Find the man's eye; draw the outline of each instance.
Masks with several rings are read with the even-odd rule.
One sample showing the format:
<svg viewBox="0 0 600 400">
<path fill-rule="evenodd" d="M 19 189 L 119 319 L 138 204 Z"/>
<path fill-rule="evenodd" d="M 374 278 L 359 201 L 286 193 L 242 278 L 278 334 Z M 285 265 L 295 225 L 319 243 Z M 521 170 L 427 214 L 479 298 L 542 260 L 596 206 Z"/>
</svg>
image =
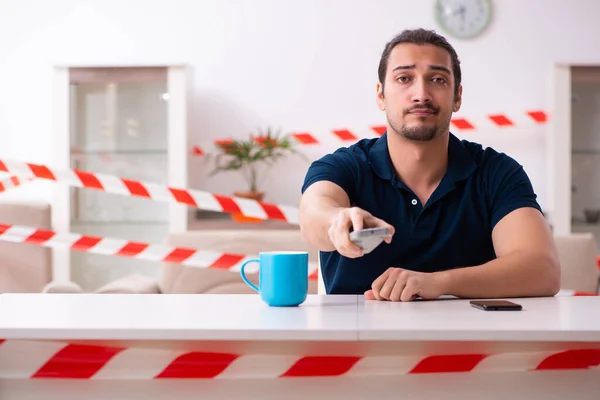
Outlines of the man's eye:
<svg viewBox="0 0 600 400">
<path fill-rule="evenodd" d="M 396 79 L 398 82 L 405 83 L 407 82 L 411 79 L 407 76 L 400 76 Z"/>
<path fill-rule="evenodd" d="M 433 78 L 432 80 L 437 83 L 445 84 L 446 82 L 446 80 L 445 79 L 440 77 L 435 77 L 437 78 Z"/>
</svg>

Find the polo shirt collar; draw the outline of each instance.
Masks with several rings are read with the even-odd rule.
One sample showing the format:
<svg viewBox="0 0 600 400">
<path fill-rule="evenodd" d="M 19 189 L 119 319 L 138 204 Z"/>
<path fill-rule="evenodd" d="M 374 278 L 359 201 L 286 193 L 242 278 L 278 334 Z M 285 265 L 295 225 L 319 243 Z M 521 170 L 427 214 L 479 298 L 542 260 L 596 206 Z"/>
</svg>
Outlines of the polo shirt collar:
<svg viewBox="0 0 600 400">
<path fill-rule="evenodd" d="M 476 168 L 476 164 L 462 142 L 454 135 L 451 132 L 449 136 L 448 155 L 449 153 L 448 168 L 444 180 L 448 179 L 452 182 L 455 183 L 468 178 L 473 173 Z M 377 139 L 369 151 L 368 156 L 369 162 L 375 173 L 381 178 L 387 180 L 392 180 L 396 175 L 390 156 L 387 141 L 387 132 Z"/>
<path fill-rule="evenodd" d="M 378 139 L 375 142 L 369 150 L 368 157 L 369 162 L 375 173 L 381 178 L 385 180 L 392 180 L 395 174 L 395 171 L 389 153 L 387 141 L 387 131 Z"/>
</svg>

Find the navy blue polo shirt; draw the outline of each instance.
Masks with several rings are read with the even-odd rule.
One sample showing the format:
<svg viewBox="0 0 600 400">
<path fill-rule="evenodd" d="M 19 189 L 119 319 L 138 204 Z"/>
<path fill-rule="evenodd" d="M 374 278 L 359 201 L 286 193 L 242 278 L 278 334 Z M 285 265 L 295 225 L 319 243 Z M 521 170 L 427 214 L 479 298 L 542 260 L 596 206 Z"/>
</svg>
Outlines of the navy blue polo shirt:
<svg viewBox="0 0 600 400">
<path fill-rule="evenodd" d="M 532 207 L 540 210 L 531 182 L 520 164 L 504 153 L 449 135 L 448 168 L 442 180 L 424 206 L 417 197 L 397 176 L 388 152 L 387 133 L 380 138 L 364 139 L 346 148 L 341 148 L 313 162 L 309 168 L 302 189 L 302 193 L 313 183 L 324 180 L 333 182 L 345 190 L 352 206 L 360 207 L 395 227 L 395 233 L 390 244 L 383 243 L 370 253 L 355 259 L 346 258 L 336 251 L 319 253 L 323 279 L 328 294 L 362 294 L 371 287 L 372 282 L 389 267 L 398 267 L 421 272 L 433 272 L 462 267 L 482 265 L 496 257 L 492 241 L 492 228 L 506 215 L 517 208 Z"/>
</svg>

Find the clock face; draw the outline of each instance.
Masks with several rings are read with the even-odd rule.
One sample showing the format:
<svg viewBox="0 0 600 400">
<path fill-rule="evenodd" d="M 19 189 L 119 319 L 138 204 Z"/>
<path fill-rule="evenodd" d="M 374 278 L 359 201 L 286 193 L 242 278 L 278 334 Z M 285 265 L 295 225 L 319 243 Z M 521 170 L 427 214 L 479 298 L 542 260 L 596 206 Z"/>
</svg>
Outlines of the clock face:
<svg viewBox="0 0 600 400">
<path fill-rule="evenodd" d="M 452 35 L 459 38 L 472 38 L 482 33 L 490 23 L 492 15 L 492 7 L 491 0 L 437 0 L 435 8 L 435 12 L 437 20 L 442 29 Z"/>
</svg>

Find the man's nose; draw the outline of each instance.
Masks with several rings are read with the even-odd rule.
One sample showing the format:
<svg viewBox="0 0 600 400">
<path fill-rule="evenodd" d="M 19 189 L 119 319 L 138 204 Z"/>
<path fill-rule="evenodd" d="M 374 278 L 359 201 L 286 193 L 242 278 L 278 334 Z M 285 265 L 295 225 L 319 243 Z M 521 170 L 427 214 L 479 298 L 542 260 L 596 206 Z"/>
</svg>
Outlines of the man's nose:
<svg viewBox="0 0 600 400">
<path fill-rule="evenodd" d="M 412 96 L 412 101 L 416 103 L 429 103 L 432 99 L 427 87 L 426 82 L 422 80 L 418 80 L 413 86 L 414 90 Z"/>
</svg>

